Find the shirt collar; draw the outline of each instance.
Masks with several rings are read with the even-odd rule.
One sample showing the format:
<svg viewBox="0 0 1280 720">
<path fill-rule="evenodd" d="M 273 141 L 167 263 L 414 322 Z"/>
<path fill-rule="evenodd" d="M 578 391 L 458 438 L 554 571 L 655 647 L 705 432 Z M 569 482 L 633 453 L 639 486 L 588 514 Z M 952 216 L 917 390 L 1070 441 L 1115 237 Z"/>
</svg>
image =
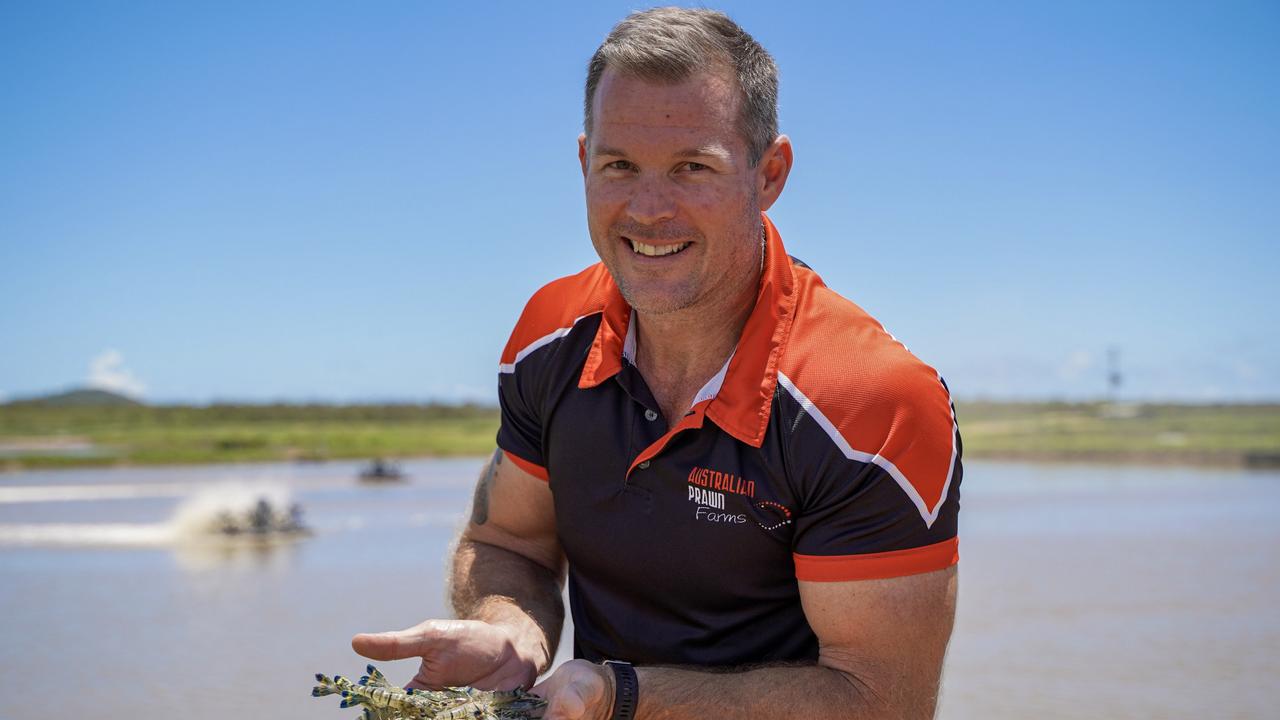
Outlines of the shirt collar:
<svg viewBox="0 0 1280 720">
<path fill-rule="evenodd" d="M 706 415 L 724 430 L 743 442 L 756 447 L 762 444 L 777 381 L 777 366 L 791 329 L 796 301 L 795 280 L 790 259 L 772 222 L 762 213 L 766 242 L 765 262 L 754 308 L 748 318 L 734 353 L 721 369 L 694 398 L 694 405 L 709 400 L 705 408 Z M 623 356 L 633 359 L 635 346 L 633 312 L 610 277 L 601 321 L 578 382 L 580 388 L 595 387 L 620 371 Z"/>
</svg>

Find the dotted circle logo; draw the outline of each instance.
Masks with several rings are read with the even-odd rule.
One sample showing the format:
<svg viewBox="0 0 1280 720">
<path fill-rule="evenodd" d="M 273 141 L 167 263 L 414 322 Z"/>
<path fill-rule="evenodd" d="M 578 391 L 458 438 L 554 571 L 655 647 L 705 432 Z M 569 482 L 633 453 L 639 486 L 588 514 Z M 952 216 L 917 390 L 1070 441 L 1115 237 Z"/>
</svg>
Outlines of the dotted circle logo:
<svg viewBox="0 0 1280 720">
<path fill-rule="evenodd" d="M 756 501 L 753 506 L 757 509 L 762 510 L 767 517 L 771 517 L 772 521 L 766 521 L 756 520 L 757 524 L 766 531 L 772 531 L 791 524 L 791 511 L 786 507 L 778 503 L 767 500 Z"/>
</svg>

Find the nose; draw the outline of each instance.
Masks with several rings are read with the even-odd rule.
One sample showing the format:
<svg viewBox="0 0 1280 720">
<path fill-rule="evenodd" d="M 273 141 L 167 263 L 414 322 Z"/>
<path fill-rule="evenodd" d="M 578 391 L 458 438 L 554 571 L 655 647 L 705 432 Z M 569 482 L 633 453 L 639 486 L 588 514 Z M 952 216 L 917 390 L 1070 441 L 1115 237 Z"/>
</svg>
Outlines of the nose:
<svg viewBox="0 0 1280 720">
<path fill-rule="evenodd" d="M 645 178 L 637 181 L 633 186 L 633 191 L 628 199 L 626 211 L 630 219 L 641 224 L 654 224 L 674 218 L 676 214 L 676 204 L 661 178 Z"/>
</svg>

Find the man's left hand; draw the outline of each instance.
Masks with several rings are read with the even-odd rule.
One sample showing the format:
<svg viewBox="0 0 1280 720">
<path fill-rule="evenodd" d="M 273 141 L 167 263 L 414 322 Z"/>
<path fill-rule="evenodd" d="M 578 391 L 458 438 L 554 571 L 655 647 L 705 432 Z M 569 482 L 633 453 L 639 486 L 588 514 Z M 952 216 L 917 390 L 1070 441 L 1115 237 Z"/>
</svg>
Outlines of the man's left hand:
<svg viewBox="0 0 1280 720">
<path fill-rule="evenodd" d="M 572 660 L 563 664 L 553 673 L 529 691 L 546 699 L 548 703 L 542 720 L 608 720 L 614 693 L 612 672 L 605 667 L 582 660 Z"/>
</svg>

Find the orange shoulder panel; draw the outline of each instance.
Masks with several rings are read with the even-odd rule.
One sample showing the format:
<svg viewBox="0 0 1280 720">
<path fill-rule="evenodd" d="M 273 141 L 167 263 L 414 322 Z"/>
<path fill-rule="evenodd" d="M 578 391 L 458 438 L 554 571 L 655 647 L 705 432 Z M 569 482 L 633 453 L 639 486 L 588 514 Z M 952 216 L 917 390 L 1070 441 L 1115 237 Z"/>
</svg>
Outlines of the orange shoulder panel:
<svg viewBox="0 0 1280 720">
<path fill-rule="evenodd" d="M 796 267 L 800 296 L 790 340 L 779 367 L 784 385 L 814 418 L 848 458 L 877 464 L 889 472 L 917 506 L 927 523 L 931 524 L 949 487 L 956 450 L 956 430 L 950 397 L 937 371 L 914 356 L 863 309 L 827 288 L 812 270 Z"/>
<path fill-rule="evenodd" d="M 597 263 L 574 275 L 561 278 L 551 282 L 539 289 L 527 303 L 502 353 L 501 364 L 514 363 L 519 353 L 541 339 L 560 330 L 572 327 L 577 319 L 602 310 L 611 294 L 613 280 L 601 262 Z"/>
</svg>

